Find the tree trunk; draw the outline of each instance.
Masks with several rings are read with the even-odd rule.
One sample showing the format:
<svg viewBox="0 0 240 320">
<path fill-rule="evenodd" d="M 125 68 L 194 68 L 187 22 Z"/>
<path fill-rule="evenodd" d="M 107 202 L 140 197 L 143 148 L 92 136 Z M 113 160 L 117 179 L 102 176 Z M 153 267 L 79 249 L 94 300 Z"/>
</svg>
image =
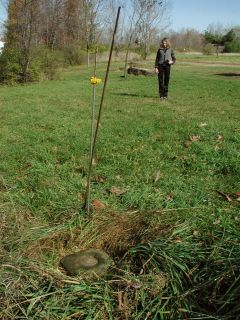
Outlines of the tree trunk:
<svg viewBox="0 0 240 320">
<path fill-rule="evenodd" d="M 124 74 L 124 78 L 126 78 L 127 74 L 127 68 L 128 60 L 128 56 L 131 44 L 133 34 L 131 33 L 128 44 L 125 58 Z"/>
</svg>

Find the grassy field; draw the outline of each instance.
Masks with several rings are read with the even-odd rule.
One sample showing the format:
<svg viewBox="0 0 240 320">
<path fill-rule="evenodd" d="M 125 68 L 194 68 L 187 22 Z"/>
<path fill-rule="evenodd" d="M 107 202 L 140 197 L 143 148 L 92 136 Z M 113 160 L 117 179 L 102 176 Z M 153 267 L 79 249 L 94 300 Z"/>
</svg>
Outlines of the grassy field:
<svg viewBox="0 0 240 320">
<path fill-rule="evenodd" d="M 210 62 L 214 64 L 223 63 L 229 64 L 238 65 L 240 64 L 240 54 L 220 54 L 217 56 L 199 54 L 187 53 L 189 54 L 179 53 L 178 56 L 178 60 L 192 60 L 195 62 Z"/>
<path fill-rule="evenodd" d="M 63 72 L 58 80 L 24 86 L 0 87 L 1 132 L 0 177 L 1 220 L 0 225 L 0 306 L 0 319 L 6 320 L 13 319 L 100 319 L 240 319 L 239 293 L 240 277 L 240 218 L 239 213 L 240 193 L 240 56 L 216 58 L 181 55 L 172 69 L 169 101 L 159 101 L 156 77 L 130 76 L 123 78 L 122 63 L 112 63 L 96 149 L 91 188 L 91 198 L 94 210 L 90 218 L 86 216 L 83 207 L 88 172 L 92 95 L 92 88 L 89 82 L 93 70 L 82 67 L 69 69 Z M 68 277 L 59 266 L 60 259 L 65 255 L 86 248 L 99 248 L 105 250 L 115 262 L 105 277 L 93 280 Z M 101 63 L 98 67 L 98 76 L 104 78 L 106 65 Z M 102 85 L 97 88 L 97 109 L 99 104 Z M 153 61 L 147 61 L 144 66 L 153 67 Z"/>
</svg>

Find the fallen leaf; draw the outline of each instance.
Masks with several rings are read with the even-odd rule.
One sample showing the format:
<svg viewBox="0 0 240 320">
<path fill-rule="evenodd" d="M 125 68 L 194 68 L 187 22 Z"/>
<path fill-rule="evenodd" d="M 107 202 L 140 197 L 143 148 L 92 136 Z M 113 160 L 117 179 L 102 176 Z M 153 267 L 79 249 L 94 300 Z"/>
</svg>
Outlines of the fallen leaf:
<svg viewBox="0 0 240 320">
<path fill-rule="evenodd" d="M 78 196 L 80 199 L 85 201 L 86 199 L 86 193 L 78 193 Z"/>
<path fill-rule="evenodd" d="M 235 200 L 239 202 L 240 202 L 240 192 L 236 192 L 231 195 L 234 199 Z"/>
<path fill-rule="evenodd" d="M 121 291 L 119 292 L 118 293 L 118 310 L 120 310 L 120 311 L 124 309 L 123 306 L 122 302 L 123 296 L 123 292 Z"/>
<path fill-rule="evenodd" d="M 96 210 L 101 210 L 106 208 L 107 206 L 101 202 L 101 201 L 97 199 L 93 199 L 91 203 L 93 208 Z"/>
<path fill-rule="evenodd" d="M 240 197 L 240 192 L 236 192 L 232 194 L 235 195 L 233 196 Z"/>
<path fill-rule="evenodd" d="M 142 284 L 138 282 L 134 282 L 136 283 L 132 283 L 131 286 L 133 289 L 140 289 L 142 286 Z"/>
<path fill-rule="evenodd" d="M 75 168 L 75 172 L 80 173 L 83 177 L 87 175 L 87 171 L 86 170 L 83 166 L 78 166 L 80 167 Z"/>
<path fill-rule="evenodd" d="M 232 200 L 230 196 L 218 190 L 213 190 L 223 197 L 226 201 L 231 202 Z"/>
<path fill-rule="evenodd" d="M 126 190 L 125 189 L 121 189 L 117 187 L 113 186 L 112 186 L 109 191 L 109 192 L 118 196 L 120 196 L 126 192 Z"/>
<path fill-rule="evenodd" d="M 180 236 L 175 236 L 177 237 L 174 237 L 174 242 L 178 243 L 182 243 L 183 242 L 182 238 L 178 237 Z"/>
<path fill-rule="evenodd" d="M 199 135 L 194 135 L 192 136 L 191 136 L 189 140 L 184 141 L 184 146 L 188 148 L 189 147 L 190 147 L 193 142 L 201 141 L 199 140 L 201 139 Z"/>
<path fill-rule="evenodd" d="M 174 196 L 172 192 L 170 192 L 167 196 L 167 201 L 172 201 Z"/>
<path fill-rule="evenodd" d="M 224 140 L 224 136 L 222 135 L 217 135 L 216 138 L 217 141 L 223 141 Z"/>
<path fill-rule="evenodd" d="M 128 319 L 127 313 L 128 307 L 127 291 L 122 291 L 118 292 L 118 308 L 116 308 L 120 311 L 123 311 L 125 314 L 125 318 Z"/>
<path fill-rule="evenodd" d="M 102 176 L 95 176 L 97 177 L 93 177 L 93 181 L 96 183 L 104 183 L 106 179 L 106 177 Z"/>
<path fill-rule="evenodd" d="M 200 140 L 202 138 L 198 135 L 194 135 L 190 137 L 190 139 L 192 142 L 196 142 Z"/>
<path fill-rule="evenodd" d="M 83 186 L 86 187 L 87 187 L 87 179 L 85 178 L 83 178 L 82 183 Z"/>
<path fill-rule="evenodd" d="M 153 181 L 154 179 L 154 183 L 156 183 L 161 177 L 161 173 L 162 172 L 158 171 L 154 174 Z"/>
<path fill-rule="evenodd" d="M 193 141 L 187 140 L 185 141 L 184 142 L 184 146 L 187 148 L 191 146 L 192 142 Z"/>
<path fill-rule="evenodd" d="M 193 233 L 194 238 L 195 237 L 199 237 L 200 236 L 200 232 L 198 230 L 194 230 Z"/>
<path fill-rule="evenodd" d="M 206 127 L 207 125 L 207 123 L 200 123 L 199 125 L 200 129 L 202 127 Z"/>
</svg>

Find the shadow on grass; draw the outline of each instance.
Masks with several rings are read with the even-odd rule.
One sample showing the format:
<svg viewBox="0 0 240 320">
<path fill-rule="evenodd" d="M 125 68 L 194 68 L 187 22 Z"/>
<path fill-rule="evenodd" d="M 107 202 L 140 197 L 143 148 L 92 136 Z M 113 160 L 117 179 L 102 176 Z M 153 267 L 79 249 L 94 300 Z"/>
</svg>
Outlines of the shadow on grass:
<svg viewBox="0 0 240 320">
<path fill-rule="evenodd" d="M 121 96 L 132 97 L 136 97 L 151 98 L 157 98 L 157 96 L 147 95 L 143 94 L 127 93 L 113 93 L 113 95 Z"/>
<path fill-rule="evenodd" d="M 214 75 L 216 75 L 220 76 L 233 77 L 240 77 L 240 73 L 229 72 L 227 73 L 218 73 Z"/>
</svg>

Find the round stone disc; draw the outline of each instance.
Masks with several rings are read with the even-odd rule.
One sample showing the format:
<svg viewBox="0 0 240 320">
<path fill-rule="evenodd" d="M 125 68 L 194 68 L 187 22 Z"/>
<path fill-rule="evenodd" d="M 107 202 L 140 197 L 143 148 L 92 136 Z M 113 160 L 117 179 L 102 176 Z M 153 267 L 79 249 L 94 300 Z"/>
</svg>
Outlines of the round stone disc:
<svg viewBox="0 0 240 320">
<path fill-rule="evenodd" d="M 100 250 L 92 249 L 88 249 L 90 250 L 85 250 L 68 255 L 62 258 L 60 262 L 61 266 L 65 269 L 68 274 L 72 276 L 81 275 L 100 275 L 106 272 L 107 268 L 111 265 L 111 260 L 109 256 L 104 252 Z"/>
</svg>

